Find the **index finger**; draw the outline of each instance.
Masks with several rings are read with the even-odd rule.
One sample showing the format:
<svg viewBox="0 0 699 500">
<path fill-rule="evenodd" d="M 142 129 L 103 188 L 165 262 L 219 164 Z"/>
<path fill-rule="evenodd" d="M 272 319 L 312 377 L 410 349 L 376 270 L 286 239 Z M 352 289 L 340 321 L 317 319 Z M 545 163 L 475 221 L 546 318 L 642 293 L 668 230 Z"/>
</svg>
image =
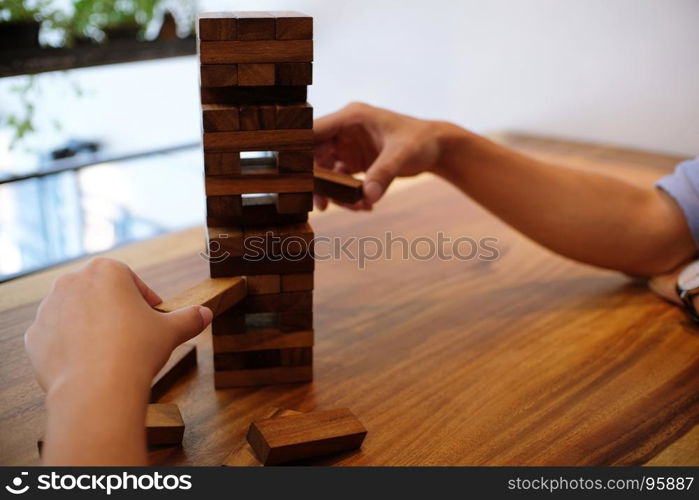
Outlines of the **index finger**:
<svg viewBox="0 0 699 500">
<path fill-rule="evenodd" d="M 314 140 L 316 144 L 330 141 L 340 133 L 343 128 L 363 123 L 366 117 L 362 111 L 360 106 L 350 104 L 336 112 L 324 116 L 315 120 L 313 126 L 314 136 Z"/>
</svg>

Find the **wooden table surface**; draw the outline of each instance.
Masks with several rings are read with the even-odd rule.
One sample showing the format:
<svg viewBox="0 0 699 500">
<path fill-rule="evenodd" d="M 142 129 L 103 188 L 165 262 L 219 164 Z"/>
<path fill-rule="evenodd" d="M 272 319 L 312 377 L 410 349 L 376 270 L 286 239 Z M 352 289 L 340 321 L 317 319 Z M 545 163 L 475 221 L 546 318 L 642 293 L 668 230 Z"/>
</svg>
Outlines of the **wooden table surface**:
<svg viewBox="0 0 699 500">
<path fill-rule="evenodd" d="M 373 213 L 356 214 L 337 209 L 311 216 L 316 235 L 336 237 L 369 236 L 435 237 L 439 230 L 451 237 L 498 237 L 499 260 L 401 260 L 398 245 L 391 260 L 369 261 L 363 271 L 349 257 L 317 262 L 315 301 L 315 378 L 314 383 L 214 391 L 212 376 L 211 339 L 208 331 L 199 337 L 199 366 L 161 400 L 179 403 L 187 426 L 183 446 L 150 454 L 154 464 L 217 465 L 242 438 L 250 422 L 274 406 L 302 410 L 350 407 L 370 431 L 361 451 L 318 463 L 352 465 L 530 464 L 534 465 L 699 464 L 699 333 L 678 311 L 623 275 L 570 262 L 532 244 L 439 179 L 422 177 L 397 184 Z M 59 268 L 0 285 L 0 464 L 37 464 L 36 440 L 44 423 L 43 395 L 33 380 L 23 348 L 22 335 Z M 203 230 L 197 228 L 109 252 L 132 266 L 160 293 L 168 297 L 207 276 L 206 264 L 197 254 L 203 247 Z M 648 184 L 670 170 L 681 158 L 582 144 L 511 135 L 499 138 L 523 151 L 565 166 L 596 169 Z"/>
</svg>

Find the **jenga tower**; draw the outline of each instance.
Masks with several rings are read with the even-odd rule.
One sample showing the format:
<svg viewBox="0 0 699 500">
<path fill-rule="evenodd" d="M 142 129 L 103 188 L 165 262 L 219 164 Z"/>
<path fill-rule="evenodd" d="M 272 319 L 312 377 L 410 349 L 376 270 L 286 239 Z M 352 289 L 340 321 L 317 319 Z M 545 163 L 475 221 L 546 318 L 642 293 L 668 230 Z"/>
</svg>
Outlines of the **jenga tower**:
<svg viewBox="0 0 699 500">
<path fill-rule="evenodd" d="M 313 232 L 307 221 L 313 202 L 313 111 L 307 100 L 307 85 L 311 84 L 313 51 L 312 17 L 292 12 L 233 12 L 201 14 L 199 18 L 199 51 L 208 235 L 211 255 L 210 272 L 212 277 L 247 276 L 248 296 L 239 304 L 215 319 L 212 326 L 216 388 L 308 381 L 312 379 L 313 318 L 312 303 L 314 261 L 312 244 Z"/>
</svg>

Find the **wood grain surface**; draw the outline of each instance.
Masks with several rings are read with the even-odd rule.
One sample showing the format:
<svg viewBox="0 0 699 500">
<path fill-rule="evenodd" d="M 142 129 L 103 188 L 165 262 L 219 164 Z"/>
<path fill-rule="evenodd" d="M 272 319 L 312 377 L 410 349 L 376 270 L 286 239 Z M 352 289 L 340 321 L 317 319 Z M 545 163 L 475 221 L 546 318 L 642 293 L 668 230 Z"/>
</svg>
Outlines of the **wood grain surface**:
<svg viewBox="0 0 699 500">
<path fill-rule="evenodd" d="M 354 213 L 333 209 L 311 217 L 316 236 L 375 236 L 381 238 L 390 230 L 395 238 L 435 237 L 440 230 L 450 237 L 497 238 L 498 260 L 402 260 L 399 244 L 395 244 L 392 258 L 367 262 L 364 271 L 349 257 L 317 261 L 315 280 L 315 325 L 314 379 L 312 383 L 214 391 L 210 332 L 197 337 L 199 365 L 159 400 L 178 404 L 187 427 L 183 446 L 151 452 L 152 464 L 218 465 L 242 442 L 251 422 L 263 417 L 272 408 L 293 408 L 303 412 L 341 407 L 350 407 L 369 431 L 361 451 L 313 462 L 344 465 L 553 464 L 557 465 L 664 464 L 699 465 L 699 334 L 678 309 L 653 296 L 644 285 L 622 275 L 581 265 L 551 254 L 510 229 L 442 181 L 428 176 L 397 182 L 372 213 Z M 0 285 L 0 408 L 0 461 L 3 465 L 39 463 L 35 444 L 44 424 L 44 400 L 24 353 L 22 336 L 54 277 L 70 265 Z M 602 171 L 648 185 L 680 161 L 680 157 L 511 135 L 499 137 L 524 152 L 564 166 Z M 163 296 L 175 295 L 207 277 L 207 265 L 197 254 L 203 248 L 201 227 L 109 252 L 128 263 Z M 316 244 L 317 254 L 329 249 Z"/>
</svg>

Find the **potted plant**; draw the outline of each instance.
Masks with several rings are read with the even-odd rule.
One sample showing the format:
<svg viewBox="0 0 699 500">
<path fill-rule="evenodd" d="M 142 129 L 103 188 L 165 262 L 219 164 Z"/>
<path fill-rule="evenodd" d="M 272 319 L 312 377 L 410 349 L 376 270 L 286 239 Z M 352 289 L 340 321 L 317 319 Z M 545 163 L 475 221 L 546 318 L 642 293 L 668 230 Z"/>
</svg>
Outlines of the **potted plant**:
<svg viewBox="0 0 699 500">
<path fill-rule="evenodd" d="M 39 17 L 41 8 L 45 5 L 45 0 L 30 2 L 26 0 L 3 0 L 0 6 L 0 50 L 6 50 L 22 48 L 31 48 L 39 46 L 39 32 L 40 26 Z"/>
</svg>

